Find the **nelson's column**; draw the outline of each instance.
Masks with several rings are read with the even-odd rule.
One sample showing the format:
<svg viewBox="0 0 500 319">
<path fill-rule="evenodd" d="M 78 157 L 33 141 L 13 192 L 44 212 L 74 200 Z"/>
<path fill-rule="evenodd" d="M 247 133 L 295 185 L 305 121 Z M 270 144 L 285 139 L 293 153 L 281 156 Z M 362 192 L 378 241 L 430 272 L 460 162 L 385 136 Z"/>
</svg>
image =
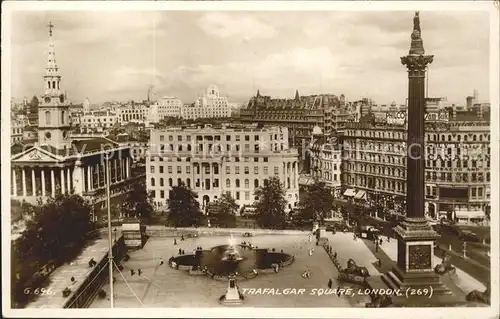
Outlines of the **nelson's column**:
<svg viewBox="0 0 500 319">
<path fill-rule="evenodd" d="M 426 220 L 424 212 L 425 167 L 424 150 L 425 127 L 424 123 L 425 107 L 425 75 L 427 66 L 433 62 L 433 55 L 425 55 L 420 27 L 419 13 L 415 12 L 413 31 L 411 35 L 411 45 L 408 56 L 401 57 L 401 63 L 407 67 L 409 81 L 408 102 L 407 156 L 407 213 L 405 218 L 394 230 L 398 240 L 397 251 L 397 262 L 392 269 L 381 277 L 382 281 L 391 288 L 400 289 L 405 296 L 391 298 L 394 304 L 404 306 L 427 306 L 457 303 L 458 299 L 441 281 L 440 277 L 434 271 L 434 242 L 439 236 Z M 417 296 L 419 288 L 421 293 L 428 291 L 425 295 Z M 432 297 L 428 298 L 431 290 Z"/>
</svg>

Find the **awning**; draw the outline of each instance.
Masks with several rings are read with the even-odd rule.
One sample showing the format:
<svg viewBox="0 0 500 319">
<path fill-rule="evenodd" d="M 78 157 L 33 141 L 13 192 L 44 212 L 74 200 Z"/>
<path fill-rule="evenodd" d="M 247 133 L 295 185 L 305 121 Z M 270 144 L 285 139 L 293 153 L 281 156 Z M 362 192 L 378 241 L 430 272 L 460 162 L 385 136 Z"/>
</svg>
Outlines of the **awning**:
<svg viewBox="0 0 500 319">
<path fill-rule="evenodd" d="M 477 210 L 479 211 L 455 211 L 455 217 L 461 219 L 484 219 L 485 217 L 485 213 L 481 210 Z"/>
<path fill-rule="evenodd" d="M 348 189 L 344 192 L 344 196 L 346 196 L 351 197 L 355 195 L 355 193 L 354 189 Z"/>
<path fill-rule="evenodd" d="M 363 199 L 361 198 L 365 197 L 366 193 L 364 190 L 359 190 L 354 196 L 355 199 Z"/>
</svg>

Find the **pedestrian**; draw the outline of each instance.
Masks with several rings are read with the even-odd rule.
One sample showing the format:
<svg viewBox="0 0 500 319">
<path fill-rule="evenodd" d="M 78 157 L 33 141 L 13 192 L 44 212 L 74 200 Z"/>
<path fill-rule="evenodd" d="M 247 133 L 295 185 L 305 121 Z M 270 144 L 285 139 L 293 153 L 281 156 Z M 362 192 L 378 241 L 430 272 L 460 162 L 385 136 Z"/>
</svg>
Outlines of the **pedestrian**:
<svg viewBox="0 0 500 319">
<path fill-rule="evenodd" d="M 331 278 L 330 278 L 328 282 L 328 288 L 331 289 L 332 287 L 333 282 Z"/>
<path fill-rule="evenodd" d="M 181 235 L 181 241 L 184 241 L 184 237 L 185 236 Z"/>
<path fill-rule="evenodd" d="M 137 271 L 139 276 L 141 276 L 142 272 L 142 271 L 139 267 L 138 271 Z"/>
<path fill-rule="evenodd" d="M 175 238 L 174 239 L 174 243 L 172 244 L 177 245 L 177 242 Z"/>
<path fill-rule="evenodd" d="M 133 276 L 134 276 L 135 272 L 133 269 L 130 269 L 130 275 Z"/>
<path fill-rule="evenodd" d="M 334 258 L 336 261 L 337 257 L 337 252 L 335 252 L 334 254 Z"/>
<path fill-rule="evenodd" d="M 381 246 L 383 242 L 383 241 L 382 237 L 379 241 L 379 245 Z"/>
<path fill-rule="evenodd" d="M 382 266 L 382 263 L 380 258 L 379 257 L 378 262 L 379 268 L 383 267 Z"/>
<path fill-rule="evenodd" d="M 163 259 L 160 257 L 159 264 L 159 265 L 163 265 L 164 263 Z"/>
<path fill-rule="evenodd" d="M 181 248 L 179 248 L 178 253 L 180 256 L 182 253 L 182 252 Z"/>
</svg>

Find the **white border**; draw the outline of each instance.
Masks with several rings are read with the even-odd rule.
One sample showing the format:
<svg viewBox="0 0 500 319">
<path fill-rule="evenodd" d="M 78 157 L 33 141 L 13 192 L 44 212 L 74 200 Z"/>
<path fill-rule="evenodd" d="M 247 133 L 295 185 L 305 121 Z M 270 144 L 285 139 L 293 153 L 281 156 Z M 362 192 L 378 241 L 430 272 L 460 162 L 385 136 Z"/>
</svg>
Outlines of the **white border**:
<svg viewBox="0 0 500 319">
<path fill-rule="evenodd" d="M 2 3 L 2 108 L 1 112 L 2 163 L 1 168 L 2 176 L 10 176 L 10 86 L 10 24 L 12 11 L 24 10 L 29 11 L 71 11 L 94 10 L 105 11 L 202 10 L 233 11 L 318 11 L 325 10 L 348 11 L 486 11 L 491 12 L 490 25 L 490 81 L 491 117 L 491 168 L 500 167 L 499 156 L 499 78 L 499 22 L 500 10 L 493 5 L 491 1 L 377 1 L 373 2 L 287 1 L 239 1 L 235 2 L 221 1 L 214 2 L 206 1 L 139 2 L 131 1 L 15 1 Z M 364 317 L 368 318 L 409 317 L 454 317 L 493 318 L 499 316 L 499 214 L 499 170 L 491 169 L 491 229 L 492 235 L 491 248 L 491 306 L 487 308 L 363 308 L 200 308 L 191 309 L 187 308 L 79 309 L 75 310 L 51 309 L 10 309 L 10 262 L 10 193 L 10 178 L 3 178 L 2 183 L 2 260 L 2 278 L 2 295 L 3 315 L 10 317 L 128 317 L 202 317 L 207 318 L 240 317 L 277 318 L 331 318 L 339 316 L 343 318 Z"/>
</svg>

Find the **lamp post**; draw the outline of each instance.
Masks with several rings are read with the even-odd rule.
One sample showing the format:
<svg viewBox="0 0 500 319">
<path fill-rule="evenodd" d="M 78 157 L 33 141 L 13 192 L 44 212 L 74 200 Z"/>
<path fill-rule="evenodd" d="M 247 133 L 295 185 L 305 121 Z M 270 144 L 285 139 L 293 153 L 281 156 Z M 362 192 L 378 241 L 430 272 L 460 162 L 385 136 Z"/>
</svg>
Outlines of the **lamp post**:
<svg viewBox="0 0 500 319">
<path fill-rule="evenodd" d="M 117 229 L 116 226 L 113 231 L 114 233 L 114 243 L 116 243 L 116 239 Z"/>
<path fill-rule="evenodd" d="M 114 309 L 114 299 L 113 278 L 113 255 L 112 246 L 113 248 L 111 233 L 111 213 L 110 190 L 110 173 L 109 160 L 110 154 L 104 154 L 104 156 L 106 167 L 106 185 L 107 205 L 108 227 L 109 250 L 108 255 L 109 276 L 110 292 L 110 307 Z"/>
</svg>

